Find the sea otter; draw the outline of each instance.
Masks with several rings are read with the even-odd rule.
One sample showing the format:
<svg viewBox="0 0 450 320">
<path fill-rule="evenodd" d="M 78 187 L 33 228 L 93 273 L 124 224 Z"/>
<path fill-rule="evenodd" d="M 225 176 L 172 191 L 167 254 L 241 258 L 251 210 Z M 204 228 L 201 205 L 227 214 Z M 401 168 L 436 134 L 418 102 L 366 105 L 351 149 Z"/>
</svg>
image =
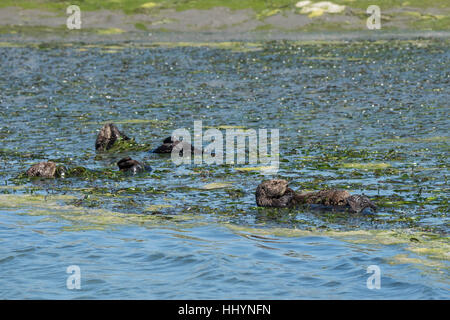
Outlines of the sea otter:
<svg viewBox="0 0 450 320">
<path fill-rule="evenodd" d="M 285 180 L 279 179 L 270 180 L 264 181 L 257 187 L 256 192 L 256 201 L 258 206 L 267 207 L 287 207 L 292 206 L 295 193 L 292 189 L 288 188 L 288 182 Z"/>
<path fill-rule="evenodd" d="M 111 149 L 115 142 L 120 139 L 125 140 L 132 140 L 124 134 L 112 123 L 108 123 L 103 126 L 98 135 L 95 143 L 95 147 L 96 151 L 105 151 Z"/>
<path fill-rule="evenodd" d="M 117 162 L 118 168 L 119 166 L 120 171 L 126 172 L 130 172 L 134 174 L 145 171 L 145 170 L 150 168 L 144 166 L 144 165 L 136 160 L 134 160 L 129 157 L 125 157 Z"/>
<path fill-rule="evenodd" d="M 183 148 L 188 150 L 191 149 L 191 153 L 194 154 L 202 154 L 203 151 L 193 147 L 193 146 L 186 142 L 177 140 L 171 137 L 166 137 L 168 138 L 164 139 L 163 144 L 152 151 L 154 153 L 171 153 L 175 147 L 177 152 L 179 149 L 179 155 L 182 156 L 183 154 Z"/>
<path fill-rule="evenodd" d="M 297 205 L 305 204 L 324 209 L 343 209 L 358 213 L 367 210 L 376 210 L 376 206 L 364 195 L 350 195 L 347 191 L 334 189 L 327 190 L 323 190 L 316 192 L 296 192 L 289 188 L 286 180 L 281 179 L 265 180 L 257 187 L 255 195 L 257 205 L 263 207 L 293 207 Z"/>
<path fill-rule="evenodd" d="M 57 177 L 64 177 L 67 171 L 65 167 L 61 166 L 57 166 L 56 163 L 52 162 L 53 161 L 49 161 L 47 162 L 42 162 L 35 164 L 29 168 L 26 172 L 27 176 L 32 177 L 54 178 Z"/>
</svg>

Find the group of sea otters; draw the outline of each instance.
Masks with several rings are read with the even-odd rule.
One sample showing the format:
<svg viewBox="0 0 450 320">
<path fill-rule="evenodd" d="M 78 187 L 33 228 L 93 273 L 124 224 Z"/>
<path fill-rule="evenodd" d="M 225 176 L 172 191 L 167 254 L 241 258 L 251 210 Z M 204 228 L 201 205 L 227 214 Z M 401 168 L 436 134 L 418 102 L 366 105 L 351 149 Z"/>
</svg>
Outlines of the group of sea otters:
<svg viewBox="0 0 450 320">
<path fill-rule="evenodd" d="M 256 197 L 256 204 L 261 207 L 275 207 L 279 208 L 292 207 L 303 205 L 307 205 L 312 208 L 335 210 L 345 210 L 357 213 L 363 212 L 370 213 L 376 210 L 376 206 L 364 195 L 350 195 L 346 190 L 333 189 L 323 190 L 315 192 L 305 192 L 295 191 L 288 187 L 288 181 L 281 179 L 274 179 L 264 181 L 258 185 L 255 195 Z M 117 141 L 122 140 L 127 141 L 131 139 L 123 133 L 112 123 L 108 123 L 103 126 L 98 135 L 95 144 L 95 149 L 99 152 L 106 151 L 112 148 Z M 30 167 L 25 173 L 30 177 L 40 177 L 47 178 L 64 177 L 67 171 L 65 167 L 59 166 L 51 161 L 46 162 L 41 162 Z M 125 157 L 117 162 L 120 171 L 127 172 L 134 174 L 150 169 L 140 162 L 129 157 Z M 175 147 L 181 153 L 188 143 L 169 137 L 164 140 L 162 145 L 152 151 L 155 153 L 171 153 Z M 196 149 L 188 144 L 187 148 L 192 150 L 195 153 L 203 151 Z"/>
</svg>

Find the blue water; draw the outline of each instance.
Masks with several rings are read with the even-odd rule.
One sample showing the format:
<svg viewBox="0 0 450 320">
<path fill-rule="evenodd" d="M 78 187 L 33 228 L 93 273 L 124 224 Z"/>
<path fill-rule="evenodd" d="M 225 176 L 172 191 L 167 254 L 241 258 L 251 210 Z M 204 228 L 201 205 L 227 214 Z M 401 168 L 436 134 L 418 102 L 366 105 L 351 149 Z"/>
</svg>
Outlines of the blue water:
<svg viewBox="0 0 450 320">
<path fill-rule="evenodd" d="M 284 237 L 274 236 L 256 237 L 249 232 L 235 232 L 223 225 L 213 223 L 202 226 L 183 227 L 182 225 L 148 228 L 136 226 L 127 226 L 105 231 L 61 232 L 61 223 L 41 222 L 39 218 L 10 214 L 2 215 L 0 235 L 3 244 L 0 250 L 1 257 L 2 275 L 0 279 L 1 297 L 8 299 L 169 299 L 348 299 L 448 299 L 448 275 L 434 270 L 423 271 L 419 266 L 407 264 L 391 265 L 388 258 L 403 251 L 401 246 L 380 246 L 353 244 L 323 236 Z M 81 270 L 81 290 L 66 288 L 66 268 L 70 265 L 78 265 Z M 369 276 L 366 272 L 368 265 L 378 265 L 381 270 L 381 288 L 369 290 L 366 285 Z"/>
</svg>

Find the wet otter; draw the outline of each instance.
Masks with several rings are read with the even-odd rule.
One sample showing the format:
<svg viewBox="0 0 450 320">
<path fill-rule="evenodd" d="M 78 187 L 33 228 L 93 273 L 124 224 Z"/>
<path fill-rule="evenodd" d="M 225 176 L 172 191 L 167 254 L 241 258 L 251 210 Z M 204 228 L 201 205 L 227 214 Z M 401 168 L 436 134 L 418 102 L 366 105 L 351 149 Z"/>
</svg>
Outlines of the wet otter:
<svg viewBox="0 0 450 320">
<path fill-rule="evenodd" d="M 145 171 L 145 170 L 150 168 L 146 167 L 142 164 L 136 160 L 134 160 L 129 157 L 125 157 L 117 162 L 118 168 L 119 166 L 120 171 L 129 172 L 133 173 L 134 174 Z"/>
<path fill-rule="evenodd" d="M 56 163 L 52 162 L 53 161 L 49 161 L 47 162 L 41 162 L 34 165 L 29 168 L 26 172 L 27 176 L 32 177 L 54 178 L 57 177 L 64 177 L 67 171 L 65 167 L 61 166 L 57 166 Z"/>
<path fill-rule="evenodd" d="M 105 151 L 111 149 L 114 144 L 114 143 L 120 139 L 125 140 L 131 140 L 130 138 L 121 132 L 119 130 L 113 123 L 107 123 L 109 124 L 105 124 L 97 136 L 96 142 L 95 143 L 95 147 L 96 151 Z"/>
<path fill-rule="evenodd" d="M 346 209 L 352 212 L 358 213 L 367 209 L 370 210 L 376 210 L 376 206 L 364 195 L 350 195 L 347 191 L 334 189 L 328 190 L 323 190 L 316 192 L 296 192 L 289 188 L 287 180 L 277 179 L 264 181 L 257 187 L 255 195 L 257 205 L 264 207 L 291 207 L 303 204 L 313 205 L 323 209 Z"/>
<path fill-rule="evenodd" d="M 193 146 L 186 142 L 173 139 L 172 137 L 166 137 L 168 138 L 164 139 L 163 144 L 152 151 L 154 153 L 172 153 L 173 148 L 176 148 L 176 150 L 180 150 L 178 155 L 182 156 L 183 154 L 183 148 L 189 149 L 190 147 L 192 155 L 193 154 L 202 154 L 203 151 L 193 147 Z"/>
<path fill-rule="evenodd" d="M 376 207 L 374 203 L 370 201 L 370 199 L 364 195 L 352 195 L 345 200 L 347 200 L 347 204 L 350 206 L 353 211 L 358 212 L 358 213 L 363 211 L 366 209 L 370 209 L 374 211 L 376 210 Z"/>
<path fill-rule="evenodd" d="M 326 206 L 344 206 L 348 204 L 346 199 L 351 196 L 348 192 L 344 190 L 331 189 L 329 190 L 323 190 L 316 192 L 305 192 L 296 194 L 295 199 L 294 199 L 297 203 L 316 204 L 320 204 Z"/>
<path fill-rule="evenodd" d="M 257 187 L 256 192 L 256 201 L 258 206 L 267 207 L 289 207 L 293 202 L 294 196 L 295 198 L 295 193 L 292 189 L 288 188 L 288 182 L 285 180 L 279 179 L 270 180 L 264 181 Z"/>
</svg>

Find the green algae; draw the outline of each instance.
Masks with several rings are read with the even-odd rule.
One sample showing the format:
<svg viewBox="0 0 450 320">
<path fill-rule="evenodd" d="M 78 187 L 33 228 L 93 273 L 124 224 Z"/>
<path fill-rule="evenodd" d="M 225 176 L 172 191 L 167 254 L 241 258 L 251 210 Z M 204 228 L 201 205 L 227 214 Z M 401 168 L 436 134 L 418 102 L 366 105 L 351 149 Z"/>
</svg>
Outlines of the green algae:
<svg viewBox="0 0 450 320">
<path fill-rule="evenodd" d="M 200 189 L 208 190 L 219 189 L 227 188 L 232 186 L 232 183 L 226 182 L 214 182 L 212 183 L 206 184 L 200 187 Z"/>
<path fill-rule="evenodd" d="M 255 234 L 261 236 L 292 237 L 299 237 L 322 236 L 329 237 L 351 243 L 358 244 L 383 245 L 400 245 L 406 250 L 418 255 L 424 256 L 424 258 L 415 259 L 411 258 L 408 263 L 435 267 L 446 270 L 450 269 L 449 260 L 450 262 L 450 238 L 436 234 L 421 232 L 407 229 L 393 230 L 360 230 L 346 231 L 326 230 L 314 228 L 310 230 L 286 228 L 269 228 L 265 229 L 259 228 L 240 226 L 232 224 L 225 224 L 226 227 L 240 234 L 245 233 Z M 412 237 L 419 241 L 411 241 Z"/>
<path fill-rule="evenodd" d="M 251 42 L 229 41 L 224 42 L 152 42 L 151 46 L 158 47 L 172 48 L 181 47 L 205 47 L 217 49 L 231 50 L 233 52 L 249 52 L 262 50 L 261 43 Z"/>
<path fill-rule="evenodd" d="M 60 201 L 66 201 L 75 199 L 75 197 L 70 195 L 52 195 L 26 194 L 0 194 L 0 208 L 10 208 L 33 207 L 46 207 L 44 208 L 52 207 L 50 208 L 59 207 Z"/>
<path fill-rule="evenodd" d="M 114 10 L 121 10 L 126 13 L 149 12 L 164 8 L 166 9 L 170 8 L 182 11 L 193 9 L 201 10 L 205 10 L 217 7 L 225 7 L 231 10 L 238 10 L 251 9 L 258 13 L 266 12 L 266 14 L 273 10 L 278 10 L 283 9 L 290 10 L 295 8 L 295 4 L 299 1 L 285 0 L 276 0 L 272 1 L 262 0 L 229 0 L 225 2 L 220 0 L 175 1 L 165 0 L 155 0 L 151 1 L 145 0 L 110 0 L 106 1 L 90 0 L 84 0 L 81 5 L 84 10 L 89 11 L 105 9 Z M 60 12 L 64 12 L 68 4 L 64 2 L 45 0 L 39 2 L 28 0 L 4 0 L 1 4 L 2 7 L 15 6 L 19 6 L 25 9 L 44 9 Z M 407 2 L 407 7 L 422 8 L 427 7 L 444 8 L 449 4 L 444 0 L 433 0 L 424 2 L 420 0 L 410 0 L 406 2 L 404 0 L 380 0 L 376 3 L 383 9 L 398 8 L 404 7 Z M 333 3 L 352 7 L 365 10 L 372 2 L 364 0 L 334 0 Z M 150 11 L 142 11 L 143 9 Z"/>
<path fill-rule="evenodd" d="M 3 41 L 1 42 L 0 43 L 0 48 L 18 48 L 27 47 L 28 45 L 28 44 L 13 42 L 9 42 Z"/>
<path fill-rule="evenodd" d="M 161 220 L 158 216 L 152 215 L 117 212 L 100 208 L 91 208 L 81 207 L 71 204 L 66 204 L 77 199 L 73 196 L 65 195 L 20 195 L 0 194 L 0 209 L 15 210 L 16 214 L 34 216 L 47 216 L 65 220 L 73 224 L 69 226 L 63 226 L 63 230 L 70 231 L 93 230 L 103 230 L 130 224 L 144 225 L 153 226 L 158 225 L 167 218 Z M 198 218 L 189 214 L 184 214 L 173 217 L 173 221 L 180 222 L 188 222 Z M 160 205 L 159 209 L 168 208 Z"/>
<path fill-rule="evenodd" d="M 361 169 L 368 170 L 374 170 L 385 169 L 391 166 L 387 163 L 344 163 L 340 165 L 343 168 Z"/>
<path fill-rule="evenodd" d="M 386 259 L 388 263 L 388 264 L 395 265 L 401 264 L 420 265 L 440 270 L 449 268 L 446 265 L 439 262 L 430 260 L 412 257 L 406 254 L 399 254 L 392 257 Z"/>
<path fill-rule="evenodd" d="M 381 142 L 388 142 L 407 143 L 411 143 L 432 142 L 448 142 L 450 141 L 450 137 L 448 136 L 433 136 L 431 137 L 424 137 L 420 138 L 412 137 L 402 137 L 404 138 L 399 137 L 391 139 L 383 139 L 379 141 Z"/>
<path fill-rule="evenodd" d="M 1 185 L 0 188 L 2 190 L 22 190 L 30 188 L 29 186 L 23 185 Z"/>
<path fill-rule="evenodd" d="M 44 158 L 44 154 L 25 152 L 17 151 L 4 148 L 3 148 L 1 149 L 0 150 L 0 157 L 15 157 L 23 159 L 40 159 Z"/>
<path fill-rule="evenodd" d="M 176 20 L 166 16 L 166 9 L 179 11 L 192 10 L 210 10 L 216 7 L 227 8 L 232 11 L 237 10 L 247 10 L 248 20 L 263 23 L 267 18 L 277 15 L 285 15 L 294 13 L 300 16 L 305 8 L 299 9 L 294 6 L 299 1 L 287 0 L 268 1 L 260 0 L 249 0 L 245 1 L 231 0 L 225 2 L 217 0 L 179 1 L 159 0 L 150 3 L 143 0 L 112 0 L 108 1 L 90 0 L 85 0 L 79 4 L 82 11 L 110 10 L 123 12 L 127 14 L 151 15 L 160 19 L 150 24 L 155 25 L 163 25 Z M 383 11 L 382 17 L 383 30 L 395 30 L 399 29 L 414 30 L 448 30 L 450 26 L 450 18 L 445 0 L 436 0 L 424 2 L 414 1 L 405 9 L 402 0 L 377 2 Z M 278 26 L 278 30 L 291 32 L 299 30 L 304 31 L 329 31 L 333 32 L 341 30 L 366 30 L 365 21 L 367 17 L 366 8 L 373 3 L 363 0 L 348 1 L 344 0 L 335 0 L 334 4 L 344 6 L 349 9 L 338 13 L 332 13 L 322 8 L 306 13 L 311 21 L 304 26 L 296 28 L 290 27 L 288 22 L 285 28 Z M 0 27 L 0 33 L 26 33 L 39 35 L 57 33 L 64 35 L 76 32 L 90 33 L 102 36 L 112 36 L 124 34 L 125 30 L 119 27 L 101 28 L 84 28 L 80 30 L 68 30 L 62 22 L 59 27 L 29 26 L 17 23 L 17 25 Z M 17 6 L 27 9 L 38 9 L 44 11 L 57 12 L 62 18 L 68 5 L 65 1 L 56 1 L 44 0 L 40 1 L 20 0 L 5 0 L 0 3 L 0 7 Z M 142 33 L 147 33 L 148 29 L 143 22 L 138 22 L 133 26 Z M 255 26 L 254 30 L 266 30 L 274 29 L 274 25 L 264 24 Z M 328 15 L 333 15 L 341 19 L 339 23 L 327 21 Z M 430 8 L 440 11 L 440 14 L 432 14 L 425 8 Z M 167 32 L 172 30 L 161 27 L 158 32 Z M 211 27 L 205 26 L 202 31 L 209 32 Z M 236 22 L 233 27 L 241 24 Z M 226 29 L 226 26 L 218 29 Z"/>
<path fill-rule="evenodd" d="M 101 35 L 113 35 L 120 34 L 126 32 L 122 29 L 118 28 L 108 28 L 106 29 L 99 29 L 95 30 L 96 32 L 97 33 Z"/>
<path fill-rule="evenodd" d="M 156 205 L 151 205 L 145 208 L 145 211 L 153 212 L 162 210 L 163 209 L 172 208 L 175 206 L 168 204 L 154 204 Z"/>
<path fill-rule="evenodd" d="M 156 124 L 161 125 L 161 123 L 166 125 L 171 123 L 167 120 L 149 119 L 123 119 L 121 120 L 111 120 L 99 122 L 87 122 L 83 123 L 86 125 L 90 125 L 94 124 L 103 125 L 110 123 L 119 124 Z"/>
<path fill-rule="evenodd" d="M 147 151 L 151 149 L 151 146 L 147 144 L 143 143 L 137 143 L 134 139 L 126 140 L 120 138 L 120 139 L 114 142 L 113 146 L 109 149 L 105 151 L 102 151 L 102 153 L 106 153 L 110 154 L 117 153 L 121 153 L 129 151 Z"/>
<path fill-rule="evenodd" d="M 268 8 L 263 10 L 259 13 L 256 16 L 256 17 L 258 20 L 262 20 L 266 18 L 277 14 L 282 13 L 282 10 L 278 9 L 274 9 Z"/>
<path fill-rule="evenodd" d="M 274 171 L 274 172 L 279 168 L 275 166 L 259 166 L 257 167 L 239 167 L 233 168 L 237 171 L 242 172 L 248 172 L 252 171 L 263 172 Z"/>
</svg>

